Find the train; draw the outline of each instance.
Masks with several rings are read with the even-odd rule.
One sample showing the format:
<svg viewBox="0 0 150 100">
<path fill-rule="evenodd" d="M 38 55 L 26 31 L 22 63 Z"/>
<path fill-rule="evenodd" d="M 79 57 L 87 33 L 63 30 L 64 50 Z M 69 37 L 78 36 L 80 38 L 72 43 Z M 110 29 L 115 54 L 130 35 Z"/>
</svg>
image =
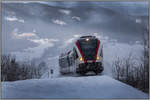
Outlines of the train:
<svg viewBox="0 0 150 100">
<path fill-rule="evenodd" d="M 104 70 L 103 57 L 103 45 L 99 39 L 95 36 L 82 36 L 76 40 L 74 44 L 73 49 L 65 53 L 63 53 L 59 56 L 59 60 L 60 72 L 62 75 L 66 74 L 75 73 L 79 74 L 84 75 L 88 72 L 92 71 L 93 72 L 97 75 L 103 71 Z"/>
</svg>

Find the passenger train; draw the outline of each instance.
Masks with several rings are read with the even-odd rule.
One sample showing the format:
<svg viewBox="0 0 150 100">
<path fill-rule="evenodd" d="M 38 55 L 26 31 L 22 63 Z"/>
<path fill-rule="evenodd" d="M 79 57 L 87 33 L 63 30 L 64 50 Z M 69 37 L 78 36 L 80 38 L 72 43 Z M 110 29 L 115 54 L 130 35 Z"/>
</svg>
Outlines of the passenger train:
<svg viewBox="0 0 150 100">
<path fill-rule="evenodd" d="M 104 70 L 103 63 L 103 46 L 100 40 L 94 36 L 83 36 L 79 38 L 74 44 L 73 50 L 70 51 L 64 54 L 62 54 L 59 56 L 59 60 L 60 72 L 62 74 L 77 73 L 83 75 L 90 71 L 94 72 L 96 75 Z"/>
</svg>

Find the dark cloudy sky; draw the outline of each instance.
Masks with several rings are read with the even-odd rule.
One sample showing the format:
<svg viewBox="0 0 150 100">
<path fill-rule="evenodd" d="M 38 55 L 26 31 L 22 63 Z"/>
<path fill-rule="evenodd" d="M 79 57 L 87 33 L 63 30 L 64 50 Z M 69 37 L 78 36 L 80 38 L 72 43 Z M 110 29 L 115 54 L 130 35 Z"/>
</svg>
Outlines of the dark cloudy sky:
<svg viewBox="0 0 150 100">
<path fill-rule="evenodd" d="M 38 57 L 43 57 L 48 56 L 52 57 L 63 51 L 67 48 L 71 49 L 73 43 L 76 39 L 82 35 L 86 35 L 88 34 L 97 36 L 104 40 L 109 41 L 115 41 L 121 43 L 133 45 L 136 43 L 142 43 L 142 37 L 144 32 L 148 26 L 148 2 L 29 2 L 3 2 L 2 5 L 2 53 L 14 53 L 18 55 L 30 53 L 28 54 L 34 54 Z"/>
</svg>

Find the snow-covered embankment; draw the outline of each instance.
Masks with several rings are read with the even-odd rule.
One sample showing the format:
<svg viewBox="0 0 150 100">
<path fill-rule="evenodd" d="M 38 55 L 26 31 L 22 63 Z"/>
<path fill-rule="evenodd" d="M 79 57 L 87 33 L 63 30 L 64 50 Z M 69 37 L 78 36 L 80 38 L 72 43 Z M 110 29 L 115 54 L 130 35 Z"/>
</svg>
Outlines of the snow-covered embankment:
<svg viewBox="0 0 150 100">
<path fill-rule="evenodd" d="M 103 76 L 95 76 L 75 77 L 66 77 L 47 79 L 43 79 L 37 80 L 39 79 L 28 80 L 12 82 L 2 82 L 2 97 L 5 98 L 148 98 L 148 95 L 130 86 L 116 80 L 112 79 L 112 78 L 105 75 L 101 75 Z"/>
</svg>

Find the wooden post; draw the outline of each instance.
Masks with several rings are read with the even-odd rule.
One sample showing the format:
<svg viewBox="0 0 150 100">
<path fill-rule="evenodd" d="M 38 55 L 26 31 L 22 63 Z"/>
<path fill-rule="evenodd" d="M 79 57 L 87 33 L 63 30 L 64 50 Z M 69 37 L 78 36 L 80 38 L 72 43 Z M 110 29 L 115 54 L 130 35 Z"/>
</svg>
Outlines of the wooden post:
<svg viewBox="0 0 150 100">
<path fill-rule="evenodd" d="M 49 77 L 49 70 L 48 72 L 48 79 Z"/>
<path fill-rule="evenodd" d="M 50 70 L 51 74 L 51 79 L 53 76 L 53 69 Z"/>
</svg>

